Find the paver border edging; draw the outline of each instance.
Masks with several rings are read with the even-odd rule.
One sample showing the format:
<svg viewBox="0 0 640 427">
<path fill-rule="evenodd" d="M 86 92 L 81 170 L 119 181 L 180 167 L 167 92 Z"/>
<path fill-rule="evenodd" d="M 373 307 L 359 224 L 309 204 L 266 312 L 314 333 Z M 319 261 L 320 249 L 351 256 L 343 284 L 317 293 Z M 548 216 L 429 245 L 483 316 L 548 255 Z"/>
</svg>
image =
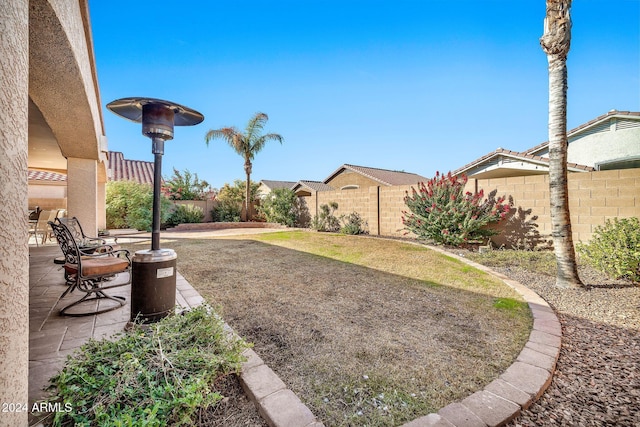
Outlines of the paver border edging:
<svg viewBox="0 0 640 427">
<path fill-rule="evenodd" d="M 519 293 L 528 304 L 533 315 L 533 326 L 528 341 L 514 363 L 500 376 L 481 390 L 462 400 L 448 405 L 438 411 L 405 424 L 401 427 L 457 426 L 461 427 L 476 426 L 480 427 L 505 425 L 519 415 L 521 410 L 526 409 L 541 396 L 551 383 L 560 352 L 562 331 L 558 317 L 546 301 L 535 292 L 518 282 L 485 266 L 437 247 L 411 242 L 407 242 L 425 247 L 458 260 L 498 278 Z"/>
</svg>

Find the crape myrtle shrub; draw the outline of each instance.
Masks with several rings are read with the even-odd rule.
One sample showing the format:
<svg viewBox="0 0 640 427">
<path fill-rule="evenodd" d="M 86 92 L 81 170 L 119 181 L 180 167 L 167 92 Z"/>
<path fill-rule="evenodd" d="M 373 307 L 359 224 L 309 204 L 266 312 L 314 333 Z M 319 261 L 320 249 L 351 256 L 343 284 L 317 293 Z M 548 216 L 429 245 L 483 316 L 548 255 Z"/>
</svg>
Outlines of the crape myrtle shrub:
<svg viewBox="0 0 640 427">
<path fill-rule="evenodd" d="M 576 246 L 579 254 L 588 264 L 614 278 L 619 279 L 627 279 L 636 283 L 640 282 L 640 220 L 636 217 L 629 218 L 614 218 L 613 221 L 607 219 L 605 225 L 596 227 L 594 235 L 587 245 L 579 242 Z"/>
<path fill-rule="evenodd" d="M 210 187 L 206 181 L 199 179 L 197 173 L 193 174 L 188 170 L 181 172 L 174 168 L 172 177 L 164 182 L 161 189 L 164 196 L 171 200 L 206 200 L 207 191 Z"/>
<path fill-rule="evenodd" d="M 436 176 L 425 183 L 419 183 L 417 189 L 412 187 L 410 195 L 407 190 L 404 201 L 409 211 L 403 211 L 402 219 L 405 229 L 416 234 L 419 238 L 428 240 L 434 243 L 459 246 L 469 242 L 484 242 L 491 236 L 499 233 L 495 230 L 486 226 L 498 222 L 505 218 L 510 209 L 510 205 L 506 203 L 504 197 L 495 198 L 497 190 L 492 191 L 485 200 L 483 189 L 475 194 L 463 191 L 468 180 L 465 175 L 441 174 L 436 171 Z"/>
</svg>

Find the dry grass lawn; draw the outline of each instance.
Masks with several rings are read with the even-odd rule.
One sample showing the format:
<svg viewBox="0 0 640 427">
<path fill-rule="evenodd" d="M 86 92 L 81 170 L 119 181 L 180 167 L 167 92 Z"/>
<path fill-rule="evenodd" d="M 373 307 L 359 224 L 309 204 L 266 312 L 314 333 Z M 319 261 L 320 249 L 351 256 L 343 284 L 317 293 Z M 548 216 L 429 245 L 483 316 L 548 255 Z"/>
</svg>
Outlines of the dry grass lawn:
<svg viewBox="0 0 640 427">
<path fill-rule="evenodd" d="M 394 426 L 432 412 L 481 388 L 504 371 L 514 360 L 526 341 L 531 327 L 530 313 L 525 303 L 509 288 L 498 280 L 455 260 L 418 246 L 396 241 L 364 237 L 294 231 L 213 239 L 164 241 L 161 246 L 175 249 L 178 254 L 178 270 L 211 304 L 218 307 L 226 321 L 244 338 L 255 344 L 255 350 L 326 426 Z"/>
</svg>

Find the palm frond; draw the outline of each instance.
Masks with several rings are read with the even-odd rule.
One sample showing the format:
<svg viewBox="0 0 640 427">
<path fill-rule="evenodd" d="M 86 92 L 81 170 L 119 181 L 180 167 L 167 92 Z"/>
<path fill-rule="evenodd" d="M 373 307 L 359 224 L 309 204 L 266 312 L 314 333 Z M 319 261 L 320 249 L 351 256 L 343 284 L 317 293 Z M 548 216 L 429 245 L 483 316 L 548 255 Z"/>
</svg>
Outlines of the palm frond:
<svg viewBox="0 0 640 427">
<path fill-rule="evenodd" d="M 285 140 L 281 135 L 274 133 L 270 133 L 268 134 L 262 135 L 254 140 L 251 144 L 251 158 L 252 160 L 254 155 L 263 149 L 267 141 L 274 140 L 281 144 Z"/>
<path fill-rule="evenodd" d="M 226 141 L 239 155 L 244 155 L 246 148 L 246 140 L 244 136 L 237 128 L 233 127 L 226 127 L 220 129 L 210 130 L 206 133 L 205 138 L 207 145 L 209 145 L 209 142 L 214 139 L 222 139 Z"/>
</svg>

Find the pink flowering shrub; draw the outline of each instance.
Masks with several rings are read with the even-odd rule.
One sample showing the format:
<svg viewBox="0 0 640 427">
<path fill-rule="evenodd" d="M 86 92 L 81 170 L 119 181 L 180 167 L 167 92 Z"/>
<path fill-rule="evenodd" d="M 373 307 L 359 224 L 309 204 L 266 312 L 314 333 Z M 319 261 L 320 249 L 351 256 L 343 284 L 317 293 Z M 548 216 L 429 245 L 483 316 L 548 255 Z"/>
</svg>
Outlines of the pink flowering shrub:
<svg viewBox="0 0 640 427">
<path fill-rule="evenodd" d="M 510 209 L 510 205 L 506 203 L 504 197 L 495 198 L 496 191 L 491 192 L 485 200 L 482 189 L 477 193 L 465 192 L 464 188 L 468 179 L 465 175 L 455 176 L 450 172 L 445 175 L 436 171 L 436 176 L 425 183 L 419 183 L 417 189 L 412 187 L 410 195 L 407 191 L 404 200 L 409 211 L 403 211 L 402 220 L 406 230 L 414 233 L 420 238 L 429 240 L 437 244 L 444 244 L 458 246 L 468 242 L 478 241 L 485 242 L 489 236 L 497 234 L 496 230 L 486 227 L 492 223 L 496 223 L 505 218 Z"/>
</svg>

